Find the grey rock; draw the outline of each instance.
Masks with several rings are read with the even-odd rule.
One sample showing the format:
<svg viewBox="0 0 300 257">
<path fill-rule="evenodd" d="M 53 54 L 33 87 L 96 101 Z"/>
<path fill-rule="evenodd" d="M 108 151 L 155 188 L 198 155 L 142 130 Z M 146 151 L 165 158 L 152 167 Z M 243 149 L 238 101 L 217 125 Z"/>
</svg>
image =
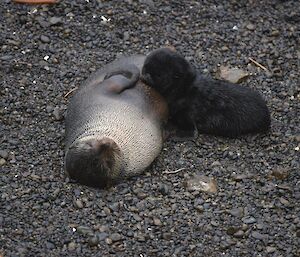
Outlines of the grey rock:
<svg viewBox="0 0 300 257">
<path fill-rule="evenodd" d="M 49 23 L 52 25 L 60 25 L 62 22 L 62 18 L 60 17 L 52 17 L 49 19 Z"/>
<path fill-rule="evenodd" d="M 83 207 L 83 202 L 80 200 L 75 200 L 74 203 L 75 207 L 79 209 L 82 209 Z"/>
<path fill-rule="evenodd" d="M 111 238 L 112 242 L 116 242 L 122 240 L 122 236 L 118 233 L 114 233 L 110 235 L 110 240 Z"/>
<path fill-rule="evenodd" d="M 41 42 L 45 43 L 49 43 L 51 41 L 49 37 L 44 35 L 41 35 L 40 40 L 41 38 Z"/>
<path fill-rule="evenodd" d="M 256 219 L 254 217 L 248 216 L 250 217 L 246 217 L 242 219 L 243 223 L 247 224 L 251 224 L 256 223 Z"/>
<path fill-rule="evenodd" d="M 93 246 L 97 246 L 99 242 L 99 238 L 96 236 L 92 236 L 94 237 L 90 237 L 88 241 L 88 244 L 93 247 Z"/>
<path fill-rule="evenodd" d="M 269 237 L 265 234 L 262 234 L 256 231 L 253 231 L 251 235 L 252 235 L 253 238 L 260 240 L 264 240 L 268 238 Z"/>
<path fill-rule="evenodd" d="M 74 242 L 70 242 L 68 245 L 68 250 L 70 251 L 74 251 L 76 248 L 76 243 Z"/>
<path fill-rule="evenodd" d="M 93 233 L 92 229 L 86 226 L 78 226 L 77 228 L 77 232 L 84 235 L 87 234 L 92 235 L 90 234 L 94 234 Z"/>
</svg>

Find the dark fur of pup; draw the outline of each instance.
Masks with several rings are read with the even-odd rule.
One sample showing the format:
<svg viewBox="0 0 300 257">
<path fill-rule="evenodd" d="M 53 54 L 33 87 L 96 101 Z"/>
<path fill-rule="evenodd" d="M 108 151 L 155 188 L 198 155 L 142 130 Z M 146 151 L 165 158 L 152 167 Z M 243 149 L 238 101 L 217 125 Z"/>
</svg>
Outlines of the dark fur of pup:
<svg viewBox="0 0 300 257">
<path fill-rule="evenodd" d="M 242 134 L 264 132 L 270 128 L 270 114 L 265 102 L 259 93 L 249 88 L 244 87 L 224 81 L 208 78 L 203 76 L 198 72 L 187 62 L 183 56 L 167 48 L 161 48 L 150 53 L 146 59 L 142 71 L 142 79 L 160 93 L 166 98 L 169 106 L 171 120 L 180 130 L 183 135 L 189 137 L 195 135 L 197 130 L 199 133 L 203 133 L 229 137 L 236 137 Z"/>
</svg>

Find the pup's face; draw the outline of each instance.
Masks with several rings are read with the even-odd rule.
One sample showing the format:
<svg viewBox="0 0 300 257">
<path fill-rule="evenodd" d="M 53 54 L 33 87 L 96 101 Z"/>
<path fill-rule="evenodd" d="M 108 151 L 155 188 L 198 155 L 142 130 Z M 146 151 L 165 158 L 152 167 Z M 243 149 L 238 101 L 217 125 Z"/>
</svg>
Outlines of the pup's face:
<svg viewBox="0 0 300 257">
<path fill-rule="evenodd" d="M 152 87 L 156 90 L 167 99 L 170 99 L 170 97 L 175 98 L 186 91 L 194 77 L 194 73 L 193 69 L 190 64 L 186 61 L 184 57 L 172 50 L 168 48 L 161 48 L 150 53 L 147 57 L 144 64 L 142 71 L 142 80 L 147 84 Z"/>
</svg>

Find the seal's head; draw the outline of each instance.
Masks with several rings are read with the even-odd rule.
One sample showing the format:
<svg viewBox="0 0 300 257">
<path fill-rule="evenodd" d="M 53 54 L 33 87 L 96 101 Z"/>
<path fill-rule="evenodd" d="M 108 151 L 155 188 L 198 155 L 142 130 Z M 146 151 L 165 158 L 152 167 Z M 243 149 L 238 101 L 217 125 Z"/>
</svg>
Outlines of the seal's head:
<svg viewBox="0 0 300 257">
<path fill-rule="evenodd" d="M 120 176 L 120 172 L 122 168 L 122 155 L 119 147 L 112 139 L 104 137 L 106 138 L 98 139 L 94 138 L 80 139 L 72 144 L 69 148 L 66 154 L 66 161 L 65 159 L 66 170 L 70 177 L 80 183 L 90 186 L 99 187 L 101 188 L 109 186 Z"/>
<path fill-rule="evenodd" d="M 146 58 L 144 65 L 142 69 L 142 75 L 141 79 L 147 84 L 156 90 L 169 101 L 175 100 L 185 94 L 192 83 L 195 77 L 195 72 L 192 66 L 187 62 L 185 58 L 178 53 L 173 50 L 169 48 L 161 48 L 151 52 Z"/>
</svg>

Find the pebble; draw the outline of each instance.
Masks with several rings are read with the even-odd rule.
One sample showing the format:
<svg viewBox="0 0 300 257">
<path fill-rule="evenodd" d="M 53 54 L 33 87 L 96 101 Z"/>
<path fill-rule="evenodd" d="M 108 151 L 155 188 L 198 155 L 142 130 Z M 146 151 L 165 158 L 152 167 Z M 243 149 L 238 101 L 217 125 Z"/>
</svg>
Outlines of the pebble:
<svg viewBox="0 0 300 257">
<path fill-rule="evenodd" d="M 290 202 L 286 199 L 284 197 L 280 197 L 279 199 L 280 203 L 286 206 L 289 206 L 290 204 Z"/>
<path fill-rule="evenodd" d="M 105 240 L 108 236 L 108 234 L 104 232 L 99 233 L 97 234 L 99 241 L 101 241 Z"/>
<path fill-rule="evenodd" d="M 79 209 L 82 209 L 83 207 L 83 202 L 80 200 L 75 200 L 74 203 L 75 207 Z"/>
<path fill-rule="evenodd" d="M 90 237 L 88 241 L 88 244 L 93 247 L 93 246 L 97 246 L 99 242 L 99 238 L 96 236 L 92 236 L 94 237 Z"/>
<path fill-rule="evenodd" d="M 62 120 L 63 116 L 61 112 L 59 107 L 55 107 L 53 111 L 53 115 L 56 121 L 58 121 Z"/>
<path fill-rule="evenodd" d="M 3 61 L 8 61 L 13 59 L 14 57 L 11 55 L 4 55 L 0 57 L 0 60 Z"/>
<path fill-rule="evenodd" d="M 105 241 L 108 245 L 112 244 L 113 242 L 111 238 L 106 238 Z"/>
<path fill-rule="evenodd" d="M 52 17 L 49 19 L 49 23 L 52 25 L 58 25 L 62 23 L 62 18 L 58 17 Z"/>
<path fill-rule="evenodd" d="M 266 248 L 266 252 L 269 253 L 274 253 L 276 251 L 276 247 L 267 246 Z"/>
<path fill-rule="evenodd" d="M 70 242 L 68 245 L 68 250 L 70 251 L 74 251 L 76 248 L 76 243 L 74 242 Z"/>
<path fill-rule="evenodd" d="M 118 233 L 114 233 L 110 235 L 110 240 L 111 238 L 112 242 L 116 242 L 122 240 L 122 236 Z"/>
<path fill-rule="evenodd" d="M 247 224 L 251 224 L 256 223 L 256 219 L 253 217 L 246 217 L 242 219 L 243 223 Z"/>
<path fill-rule="evenodd" d="M 242 238 L 244 235 L 245 234 L 243 230 L 239 230 L 232 235 L 237 238 Z"/>
<path fill-rule="evenodd" d="M 2 166 L 6 164 L 6 160 L 4 158 L 0 158 L 0 166 Z"/>
<path fill-rule="evenodd" d="M 155 218 L 153 218 L 153 222 L 155 226 L 161 226 L 162 224 L 163 223 L 159 220 L 161 219 Z"/>
<path fill-rule="evenodd" d="M 78 226 L 77 228 L 77 232 L 84 235 L 87 234 L 93 234 L 93 233 L 92 229 L 86 226 Z"/>
<path fill-rule="evenodd" d="M 216 193 L 217 191 L 217 184 L 216 179 L 201 175 L 196 175 L 189 179 L 185 182 L 186 187 L 188 191 L 202 191 L 212 193 Z"/>
<path fill-rule="evenodd" d="M 50 42 L 50 38 L 47 36 L 43 35 L 42 34 L 40 38 L 43 43 L 49 43 Z"/>
<path fill-rule="evenodd" d="M 233 216 L 238 217 L 242 217 L 244 213 L 244 209 L 241 207 L 237 208 L 236 208 L 229 210 L 229 213 Z"/>
<path fill-rule="evenodd" d="M 255 25 L 250 23 L 251 24 L 247 24 L 246 28 L 249 30 L 253 31 L 254 29 L 255 31 Z"/>
<path fill-rule="evenodd" d="M 251 235 L 252 235 L 252 237 L 256 239 L 261 240 L 267 239 L 268 236 L 264 234 L 262 234 L 256 231 L 253 231 Z"/>
<path fill-rule="evenodd" d="M 247 77 L 248 77 L 248 73 L 247 73 L 241 69 L 237 68 L 233 68 L 226 66 L 220 66 L 220 78 L 224 80 L 228 81 L 232 83 L 239 83 Z M 235 153 L 229 152 L 229 156 L 230 156 L 234 159 L 235 159 L 238 157 L 233 154 Z"/>
</svg>

